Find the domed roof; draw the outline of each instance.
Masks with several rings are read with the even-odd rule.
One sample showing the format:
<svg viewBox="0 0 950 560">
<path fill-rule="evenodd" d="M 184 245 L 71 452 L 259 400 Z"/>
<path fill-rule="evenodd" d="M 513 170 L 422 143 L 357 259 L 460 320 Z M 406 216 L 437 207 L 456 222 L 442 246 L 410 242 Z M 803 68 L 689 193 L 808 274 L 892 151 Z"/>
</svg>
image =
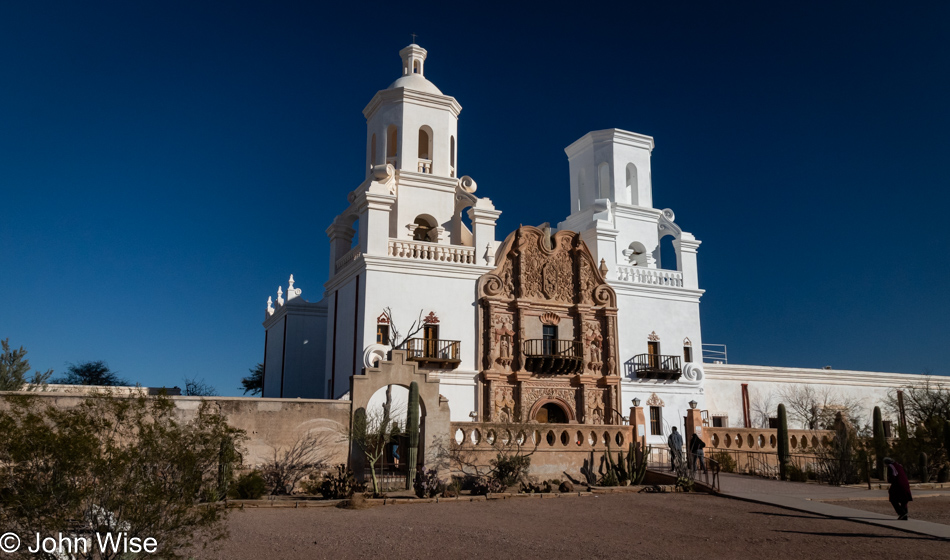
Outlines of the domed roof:
<svg viewBox="0 0 950 560">
<path fill-rule="evenodd" d="M 401 77 L 389 85 L 387 89 L 392 89 L 403 88 L 435 94 L 442 95 L 442 92 L 431 82 L 419 74 L 410 74 Z"/>
</svg>

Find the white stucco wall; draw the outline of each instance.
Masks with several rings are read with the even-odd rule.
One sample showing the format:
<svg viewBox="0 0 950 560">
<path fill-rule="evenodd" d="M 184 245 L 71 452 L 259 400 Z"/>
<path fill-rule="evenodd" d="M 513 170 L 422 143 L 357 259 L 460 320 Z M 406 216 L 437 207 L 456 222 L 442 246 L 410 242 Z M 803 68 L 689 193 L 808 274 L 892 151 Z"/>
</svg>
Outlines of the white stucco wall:
<svg viewBox="0 0 950 560">
<path fill-rule="evenodd" d="M 874 406 L 880 406 L 885 420 L 897 421 L 893 413 L 884 404 L 888 394 L 899 389 L 904 389 L 929 380 L 938 386 L 950 388 L 950 378 L 899 373 L 869 372 L 847 370 L 795 368 L 725 364 L 705 364 L 706 384 L 706 396 L 704 408 L 709 410 L 710 415 L 728 416 L 730 426 L 743 426 L 743 415 L 741 385 L 747 383 L 751 402 L 767 398 L 772 395 L 775 406 L 782 400 L 779 396 L 784 389 L 805 384 L 811 385 L 819 390 L 828 390 L 838 397 L 848 397 L 858 400 L 863 410 L 863 418 L 851 419 L 858 424 L 869 424 Z"/>
</svg>

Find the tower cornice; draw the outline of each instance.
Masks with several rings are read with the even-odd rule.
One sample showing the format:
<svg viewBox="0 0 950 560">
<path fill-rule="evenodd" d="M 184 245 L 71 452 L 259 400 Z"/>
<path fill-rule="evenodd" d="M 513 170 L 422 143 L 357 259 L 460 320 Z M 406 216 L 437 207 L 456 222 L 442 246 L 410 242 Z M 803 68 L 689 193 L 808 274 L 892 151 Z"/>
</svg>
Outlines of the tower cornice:
<svg viewBox="0 0 950 560">
<path fill-rule="evenodd" d="M 434 94 L 405 88 L 379 90 L 363 110 L 364 117 L 369 120 L 384 103 L 404 103 L 449 111 L 457 118 L 462 108 L 454 97 Z"/>
</svg>

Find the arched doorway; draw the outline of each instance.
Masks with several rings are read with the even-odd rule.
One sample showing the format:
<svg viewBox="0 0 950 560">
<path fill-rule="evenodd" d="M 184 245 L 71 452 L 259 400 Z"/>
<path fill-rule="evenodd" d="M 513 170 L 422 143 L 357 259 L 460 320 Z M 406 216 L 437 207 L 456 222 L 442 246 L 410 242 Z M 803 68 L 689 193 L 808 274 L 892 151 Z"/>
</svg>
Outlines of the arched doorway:
<svg viewBox="0 0 950 560">
<path fill-rule="evenodd" d="M 565 409 L 557 403 L 552 401 L 544 404 L 539 407 L 534 417 L 535 421 L 542 423 L 569 423 L 568 415 Z"/>
</svg>

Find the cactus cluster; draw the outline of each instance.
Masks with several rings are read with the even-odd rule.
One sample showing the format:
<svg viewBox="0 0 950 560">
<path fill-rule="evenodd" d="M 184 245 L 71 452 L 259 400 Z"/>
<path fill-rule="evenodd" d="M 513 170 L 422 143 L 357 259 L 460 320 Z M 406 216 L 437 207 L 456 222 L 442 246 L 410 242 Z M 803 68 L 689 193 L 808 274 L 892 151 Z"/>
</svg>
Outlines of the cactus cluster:
<svg viewBox="0 0 950 560">
<path fill-rule="evenodd" d="M 618 451 L 617 462 L 614 461 L 609 444 L 599 469 L 600 476 L 599 485 L 604 486 L 619 486 L 636 485 L 641 484 L 645 476 L 647 462 L 649 455 L 649 447 L 642 453 L 638 454 L 634 443 L 630 442 L 626 456 L 622 450 Z M 586 474 L 590 485 L 593 477 Z M 589 465 L 593 463 L 593 453 L 592 451 Z"/>
</svg>

